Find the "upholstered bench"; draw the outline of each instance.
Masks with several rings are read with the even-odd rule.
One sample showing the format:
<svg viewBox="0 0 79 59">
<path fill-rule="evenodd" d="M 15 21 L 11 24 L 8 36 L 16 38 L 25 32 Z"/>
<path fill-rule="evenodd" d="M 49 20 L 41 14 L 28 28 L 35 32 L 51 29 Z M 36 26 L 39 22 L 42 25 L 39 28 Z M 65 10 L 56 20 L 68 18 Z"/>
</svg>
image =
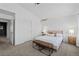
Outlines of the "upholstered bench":
<svg viewBox="0 0 79 59">
<path fill-rule="evenodd" d="M 38 46 L 40 48 L 38 50 L 40 51 L 44 49 L 48 49 L 49 51 L 48 55 L 50 56 L 53 52 L 53 45 L 47 42 L 42 41 L 38 40 L 34 40 L 32 41 L 33 43 L 33 47 Z"/>
</svg>

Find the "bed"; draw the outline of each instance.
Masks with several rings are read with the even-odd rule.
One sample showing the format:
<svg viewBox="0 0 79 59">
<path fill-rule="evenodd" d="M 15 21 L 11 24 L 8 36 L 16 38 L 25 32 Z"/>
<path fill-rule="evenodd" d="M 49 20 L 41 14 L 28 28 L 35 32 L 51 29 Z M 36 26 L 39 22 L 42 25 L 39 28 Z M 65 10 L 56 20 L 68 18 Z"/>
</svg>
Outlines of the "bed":
<svg viewBox="0 0 79 59">
<path fill-rule="evenodd" d="M 44 48 L 48 48 L 49 50 L 49 52 L 52 52 L 47 55 L 51 55 L 55 49 L 56 52 L 59 48 L 63 40 L 63 32 L 61 31 L 48 31 L 46 35 L 40 36 L 35 37 L 33 41 L 33 45 L 39 46 L 43 48 L 40 49 L 41 51 L 43 49 L 44 46 Z M 33 46 L 33 47 L 34 47 L 35 46 Z"/>
</svg>

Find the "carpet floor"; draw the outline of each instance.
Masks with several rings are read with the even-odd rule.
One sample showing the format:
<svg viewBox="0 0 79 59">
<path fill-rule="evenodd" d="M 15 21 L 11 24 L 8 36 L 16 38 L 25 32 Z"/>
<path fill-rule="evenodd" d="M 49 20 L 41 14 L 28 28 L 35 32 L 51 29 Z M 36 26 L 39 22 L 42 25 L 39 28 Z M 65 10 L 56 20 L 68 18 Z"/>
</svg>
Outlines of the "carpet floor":
<svg viewBox="0 0 79 59">
<path fill-rule="evenodd" d="M 1 42 L 0 47 L 0 56 L 46 56 L 46 55 L 40 52 L 32 47 L 32 41 L 27 41 L 29 42 L 26 42 L 22 44 L 15 46 L 11 46 L 10 44 L 6 43 L 2 44 Z M 52 55 L 53 56 L 79 56 L 79 48 L 73 45 L 71 45 L 67 43 L 62 43 L 62 44 L 58 50 L 57 52 L 53 52 Z"/>
</svg>

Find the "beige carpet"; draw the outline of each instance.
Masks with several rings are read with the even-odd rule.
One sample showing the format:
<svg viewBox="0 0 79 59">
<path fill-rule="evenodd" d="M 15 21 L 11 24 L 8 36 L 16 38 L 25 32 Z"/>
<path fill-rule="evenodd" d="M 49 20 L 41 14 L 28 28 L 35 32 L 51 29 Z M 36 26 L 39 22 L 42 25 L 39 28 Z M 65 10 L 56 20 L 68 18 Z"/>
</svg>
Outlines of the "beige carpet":
<svg viewBox="0 0 79 59">
<path fill-rule="evenodd" d="M 32 47 L 32 43 L 33 42 L 30 41 L 26 42 L 22 44 L 15 46 L 16 47 L 9 45 L 11 44 L 6 43 L 2 44 L 0 44 L 0 55 L 3 56 L 46 56 L 46 55 L 33 48 Z M 58 51 L 57 52 L 53 52 L 52 56 L 79 56 L 79 48 L 73 45 L 71 45 L 66 43 L 62 43 L 62 44 Z"/>
</svg>

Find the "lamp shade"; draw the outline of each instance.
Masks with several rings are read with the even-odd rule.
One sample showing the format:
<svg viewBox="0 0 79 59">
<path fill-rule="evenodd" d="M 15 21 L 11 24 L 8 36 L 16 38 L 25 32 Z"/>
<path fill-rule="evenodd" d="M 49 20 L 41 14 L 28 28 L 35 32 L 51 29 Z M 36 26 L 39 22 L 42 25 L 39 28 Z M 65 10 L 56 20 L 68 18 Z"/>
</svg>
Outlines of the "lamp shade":
<svg viewBox="0 0 79 59">
<path fill-rule="evenodd" d="M 44 26 L 43 29 L 43 33 L 45 33 L 46 35 L 47 31 L 47 26 Z"/>
<path fill-rule="evenodd" d="M 69 29 L 69 35 L 74 35 L 74 29 Z"/>
</svg>

